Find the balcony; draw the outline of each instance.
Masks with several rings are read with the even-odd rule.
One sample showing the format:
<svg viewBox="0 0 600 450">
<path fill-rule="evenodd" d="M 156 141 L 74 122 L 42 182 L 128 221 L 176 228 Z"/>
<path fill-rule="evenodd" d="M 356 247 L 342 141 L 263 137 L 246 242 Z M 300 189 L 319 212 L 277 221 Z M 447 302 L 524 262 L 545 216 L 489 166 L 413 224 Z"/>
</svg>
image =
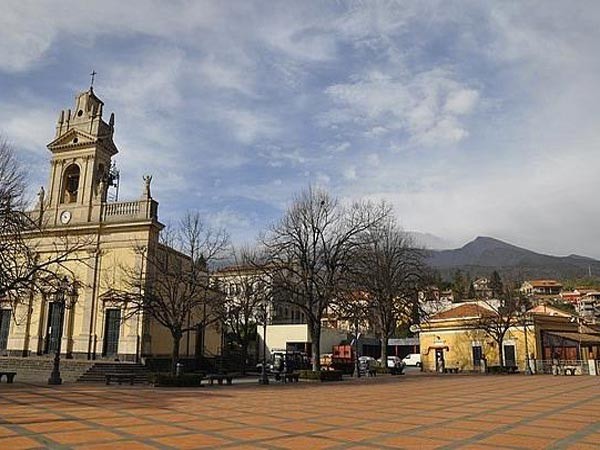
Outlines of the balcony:
<svg viewBox="0 0 600 450">
<path fill-rule="evenodd" d="M 125 202 L 105 203 L 103 207 L 102 222 L 120 222 L 134 220 L 158 220 L 158 203 L 151 199 L 146 200 L 132 201 Z"/>
</svg>

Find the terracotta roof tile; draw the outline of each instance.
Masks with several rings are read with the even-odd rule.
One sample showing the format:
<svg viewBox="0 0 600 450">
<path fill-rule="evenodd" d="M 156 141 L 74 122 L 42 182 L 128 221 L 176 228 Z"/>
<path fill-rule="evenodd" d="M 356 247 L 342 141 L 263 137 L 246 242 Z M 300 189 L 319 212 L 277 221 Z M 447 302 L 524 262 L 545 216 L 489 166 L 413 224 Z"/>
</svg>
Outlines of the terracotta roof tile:
<svg viewBox="0 0 600 450">
<path fill-rule="evenodd" d="M 466 303 L 445 311 L 443 311 L 435 315 L 430 319 L 435 320 L 439 320 L 455 318 L 461 318 L 476 317 L 490 315 L 495 314 L 490 309 L 474 303 Z"/>
</svg>

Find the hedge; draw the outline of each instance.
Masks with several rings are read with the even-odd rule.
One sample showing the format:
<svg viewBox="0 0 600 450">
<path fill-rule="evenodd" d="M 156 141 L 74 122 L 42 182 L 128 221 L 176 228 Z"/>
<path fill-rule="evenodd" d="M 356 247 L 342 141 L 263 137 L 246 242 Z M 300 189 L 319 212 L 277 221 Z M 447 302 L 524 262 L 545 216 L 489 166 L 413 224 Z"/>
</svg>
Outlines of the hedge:
<svg viewBox="0 0 600 450">
<path fill-rule="evenodd" d="M 313 380 L 317 380 L 322 382 L 329 381 L 342 381 L 343 372 L 339 370 L 313 371 L 309 370 L 300 370 L 299 373 L 299 378 L 302 379 Z"/>
<path fill-rule="evenodd" d="M 196 387 L 201 386 L 201 383 L 204 377 L 202 374 L 193 374 L 189 373 L 178 376 L 174 376 L 170 374 L 162 374 L 154 374 L 150 376 L 150 381 L 154 386 L 165 387 Z"/>
</svg>

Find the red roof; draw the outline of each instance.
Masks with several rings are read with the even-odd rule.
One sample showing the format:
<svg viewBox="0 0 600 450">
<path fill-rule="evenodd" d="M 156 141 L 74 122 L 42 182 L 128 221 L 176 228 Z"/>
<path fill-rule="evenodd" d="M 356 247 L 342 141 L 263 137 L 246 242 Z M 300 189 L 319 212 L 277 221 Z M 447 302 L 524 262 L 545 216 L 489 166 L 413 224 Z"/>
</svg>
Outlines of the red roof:
<svg viewBox="0 0 600 450">
<path fill-rule="evenodd" d="M 439 320 L 457 318 L 467 318 L 485 316 L 493 315 L 494 313 L 490 309 L 474 303 L 466 303 L 447 310 L 439 313 L 435 315 L 430 319 L 435 320 Z"/>
<path fill-rule="evenodd" d="M 527 282 L 533 287 L 562 287 L 562 284 L 558 282 L 555 280 L 532 280 Z"/>
</svg>

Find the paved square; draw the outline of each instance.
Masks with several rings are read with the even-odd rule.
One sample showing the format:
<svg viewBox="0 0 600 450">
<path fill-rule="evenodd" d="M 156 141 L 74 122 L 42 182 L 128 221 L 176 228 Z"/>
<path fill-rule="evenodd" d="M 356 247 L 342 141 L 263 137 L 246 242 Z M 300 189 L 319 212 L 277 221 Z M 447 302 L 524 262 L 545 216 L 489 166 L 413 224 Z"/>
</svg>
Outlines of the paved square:
<svg viewBox="0 0 600 450">
<path fill-rule="evenodd" d="M 0 383 L 0 449 L 68 448 L 79 449 L 223 448 L 236 449 L 276 449 L 445 448 L 529 448 L 600 448 L 600 377 L 504 376 L 431 376 L 410 375 L 328 384 L 301 383 L 296 385 L 245 385 L 180 389 L 72 384 L 56 387 Z"/>
</svg>

